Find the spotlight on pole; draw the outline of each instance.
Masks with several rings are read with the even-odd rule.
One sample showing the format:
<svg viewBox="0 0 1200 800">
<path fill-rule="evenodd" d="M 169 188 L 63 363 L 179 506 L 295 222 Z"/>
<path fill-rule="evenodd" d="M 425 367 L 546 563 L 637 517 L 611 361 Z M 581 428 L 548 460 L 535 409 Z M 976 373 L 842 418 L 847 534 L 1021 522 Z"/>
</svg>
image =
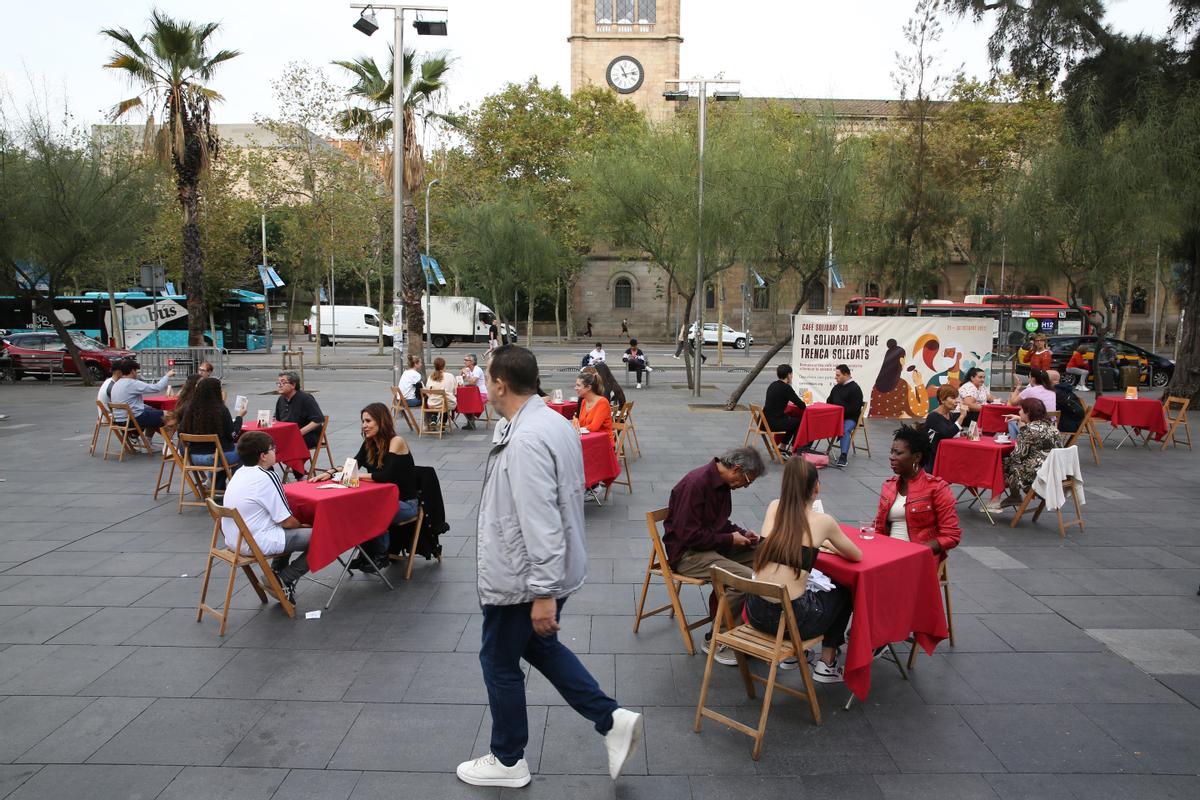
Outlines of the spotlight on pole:
<svg viewBox="0 0 1200 800">
<path fill-rule="evenodd" d="M 444 20 L 424 20 L 418 19 L 413 21 L 413 26 L 419 35 L 443 36 L 447 36 L 447 22 Z"/>
<path fill-rule="evenodd" d="M 689 92 L 685 89 L 678 89 L 676 90 L 668 90 L 663 92 L 664 99 L 671 101 L 687 101 L 689 97 Z"/>
<path fill-rule="evenodd" d="M 740 92 L 729 90 L 717 90 L 712 93 L 712 96 L 715 101 L 728 101 L 739 100 L 741 96 Z"/>
<path fill-rule="evenodd" d="M 353 27 L 369 37 L 377 31 L 379 27 L 377 19 L 373 9 L 369 6 L 360 13 L 360 17 L 353 25 Z"/>
</svg>

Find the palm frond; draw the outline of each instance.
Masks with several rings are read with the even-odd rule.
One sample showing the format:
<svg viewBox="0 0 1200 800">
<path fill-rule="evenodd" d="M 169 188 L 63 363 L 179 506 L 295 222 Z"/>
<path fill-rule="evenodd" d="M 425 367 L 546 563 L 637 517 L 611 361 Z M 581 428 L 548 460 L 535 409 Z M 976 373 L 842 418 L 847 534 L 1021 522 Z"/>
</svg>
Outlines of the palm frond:
<svg viewBox="0 0 1200 800">
<path fill-rule="evenodd" d="M 110 112 L 109 118 L 114 121 L 118 119 L 131 110 L 135 108 L 139 108 L 143 106 L 143 100 L 139 95 L 122 101 L 115 105 Z"/>
</svg>

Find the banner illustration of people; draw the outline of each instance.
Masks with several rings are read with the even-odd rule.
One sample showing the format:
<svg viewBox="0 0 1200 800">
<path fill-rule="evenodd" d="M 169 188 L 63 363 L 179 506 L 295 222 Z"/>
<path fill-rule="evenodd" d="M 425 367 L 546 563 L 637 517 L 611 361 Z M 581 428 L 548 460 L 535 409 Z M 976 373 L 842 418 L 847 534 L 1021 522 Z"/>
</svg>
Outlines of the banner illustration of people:
<svg viewBox="0 0 1200 800">
<path fill-rule="evenodd" d="M 823 401 L 833 383 L 834 368 L 845 363 L 861 387 L 870 387 L 868 416 L 880 418 L 923 418 L 936 404 L 936 391 L 943 385 L 958 386 L 967 370 L 977 366 L 990 373 L 996 321 L 991 319 L 898 317 L 818 316 L 797 315 L 794 319 L 792 364 L 794 385 L 798 393 L 811 392 L 814 399 Z"/>
</svg>

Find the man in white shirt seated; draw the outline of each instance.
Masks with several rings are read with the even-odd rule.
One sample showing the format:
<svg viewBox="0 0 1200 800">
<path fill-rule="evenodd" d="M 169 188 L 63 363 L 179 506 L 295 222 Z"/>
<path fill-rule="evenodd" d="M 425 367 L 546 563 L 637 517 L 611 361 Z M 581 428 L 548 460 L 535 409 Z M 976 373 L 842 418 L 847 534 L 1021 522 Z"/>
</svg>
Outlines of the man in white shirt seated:
<svg viewBox="0 0 1200 800">
<path fill-rule="evenodd" d="M 276 461 L 275 446 L 270 436 L 260 431 L 246 431 L 238 438 L 237 451 L 242 465 L 228 482 L 223 501 L 225 508 L 236 508 L 264 555 L 274 556 L 271 566 L 291 602 L 295 603 L 295 586 L 298 580 L 309 571 L 306 554 L 311 536 L 311 528 L 302 526 L 290 510 L 280 480 L 273 470 Z M 222 527 L 226 545 L 232 550 L 236 545 L 239 532 L 234 520 L 222 519 Z M 289 564 L 291 553 L 301 554 Z M 243 545 L 242 554 L 250 554 L 249 548 Z"/>
<path fill-rule="evenodd" d="M 103 382 L 98 391 L 97 400 L 108 408 L 111 401 L 112 386 L 123 377 L 124 359 L 113 360 L 111 376 Z"/>
<path fill-rule="evenodd" d="M 600 362 L 606 362 L 606 355 L 602 343 L 597 342 L 594 349 L 589 353 L 583 366 L 590 366 Z"/>
</svg>

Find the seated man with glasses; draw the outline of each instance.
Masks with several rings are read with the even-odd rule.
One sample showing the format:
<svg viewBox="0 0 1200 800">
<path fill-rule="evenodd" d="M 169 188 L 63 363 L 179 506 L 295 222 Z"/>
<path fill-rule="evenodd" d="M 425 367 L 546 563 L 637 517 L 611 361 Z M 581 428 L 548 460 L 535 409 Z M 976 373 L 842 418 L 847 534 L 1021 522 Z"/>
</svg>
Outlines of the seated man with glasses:
<svg viewBox="0 0 1200 800">
<path fill-rule="evenodd" d="M 291 512 L 281 483 L 273 468 L 276 462 L 275 445 L 270 436 L 260 431 L 245 431 L 238 439 L 237 452 L 243 467 L 237 470 L 229 480 L 223 500 L 224 507 L 237 509 L 251 534 L 265 556 L 273 556 L 271 567 L 290 600 L 295 603 L 295 586 L 298 580 L 309 571 L 306 556 L 312 529 L 303 526 Z M 236 546 L 239 531 L 233 520 L 222 519 L 222 528 L 226 544 L 231 550 Z M 299 557 L 289 563 L 291 553 L 300 553 Z M 242 547 L 242 554 L 250 555 L 249 547 Z"/>
<path fill-rule="evenodd" d="M 750 580 L 755 556 L 753 548 L 759 538 L 755 532 L 742 528 L 731 521 L 731 491 L 749 486 L 765 469 L 761 455 L 753 448 L 739 447 L 686 474 L 672 489 L 664 529 L 663 542 L 671 569 L 679 575 L 708 579 L 711 566 L 716 566 Z M 735 618 L 741 615 L 743 598 L 739 592 L 726 591 Z M 721 646 L 713 658 L 723 665 L 736 665 L 736 657 Z M 705 634 L 703 649 L 707 653 L 710 647 L 711 631 Z M 710 599 L 710 612 L 715 612 L 715 593 Z"/>
<path fill-rule="evenodd" d="M 294 371 L 279 372 L 277 385 L 279 394 L 275 410 L 275 420 L 296 423 L 307 446 L 310 450 L 316 446 L 324 420 L 324 416 L 315 398 L 310 394 L 300 390 L 300 379 L 298 373 Z"/>
</svg>

